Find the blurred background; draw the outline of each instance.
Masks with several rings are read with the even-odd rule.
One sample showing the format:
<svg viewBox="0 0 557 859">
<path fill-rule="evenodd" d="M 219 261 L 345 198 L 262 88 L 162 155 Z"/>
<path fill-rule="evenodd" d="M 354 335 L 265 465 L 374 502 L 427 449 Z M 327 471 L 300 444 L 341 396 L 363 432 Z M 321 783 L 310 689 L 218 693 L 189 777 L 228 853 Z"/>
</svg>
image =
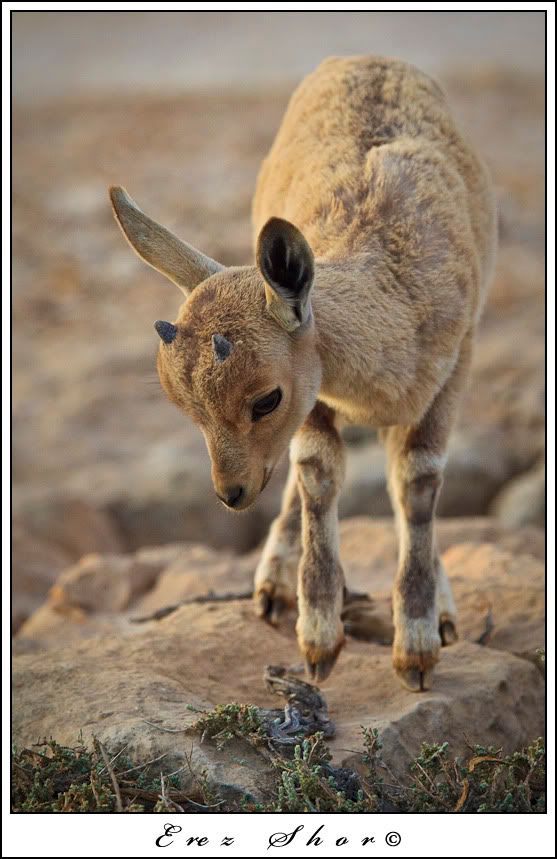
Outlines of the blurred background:
<svg viewBox="0 0 557 859">
<path fill-rule="evenodd" d="M 500 249 L 495 280 L 481 326 L 471 381 L 452 442 L 440 509 L 441 516 L 493 516 L 508 527 L 544 521 L 544 13 L 356 12 L 13 12 L 13 509 L 14 629 L 40 603 L 59 571 L 88 551 L 119 552 L 155 544 L 194 540 L 244 553 L 261 541 L 280 498 L 281 474 L 276 474 L 254 510 L 238 517 L 226 513 L 214 498 L 203 438 L 164 397 L 155 373 L 155 318 L 174 319 L 180 298 L 179 291 L 133 256 L 112 219 L 106 191 L 110 183 L 124 184 L 145 210 L 208 254 L 227 264 L 251 263 L 250 204 L 258 168 L 275 135 L 290 93 L 300 78 L 330 54 L 374 53 L 401 57 L 436 76 L 448 92 L 455 114 L 491 167 L 499 199 Z M 382 452 L 371 430 L 348 430 L 349 458 L 341 514 L 389 515 Z"/>
</svg>

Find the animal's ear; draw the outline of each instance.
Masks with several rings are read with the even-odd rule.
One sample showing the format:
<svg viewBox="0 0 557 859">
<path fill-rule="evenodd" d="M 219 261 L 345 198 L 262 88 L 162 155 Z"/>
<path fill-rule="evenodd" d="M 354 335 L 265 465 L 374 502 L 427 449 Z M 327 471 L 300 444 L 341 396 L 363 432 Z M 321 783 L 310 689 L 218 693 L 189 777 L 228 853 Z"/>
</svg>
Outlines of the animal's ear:
<svg viewBox="0 0 557 859">
<path fill-rule="evenodd" d="M 203 280 L 225 267 L 179 239 L 168 230 L 150 218 L 140 210 L 134 201 L 122 187 L 114 186 L 108 189 L 115 217 L 127 240 L 138 255 L 147 263 L 165 276 L 174 283 L 187 295 Z"/>
<path fill-rule="evenodd" d="M 286 330 L 291 331 L 303 324 L 309 319 L 311 311 L 309 298 L 314 276 L 314 260 L 312 251 L 302 233 L 290 222 L 277 218 L 271 218 L 262 229 L 258 238 L 256 256 L 257 264 L 264 278 L 268 310 Z"/>
</svg>

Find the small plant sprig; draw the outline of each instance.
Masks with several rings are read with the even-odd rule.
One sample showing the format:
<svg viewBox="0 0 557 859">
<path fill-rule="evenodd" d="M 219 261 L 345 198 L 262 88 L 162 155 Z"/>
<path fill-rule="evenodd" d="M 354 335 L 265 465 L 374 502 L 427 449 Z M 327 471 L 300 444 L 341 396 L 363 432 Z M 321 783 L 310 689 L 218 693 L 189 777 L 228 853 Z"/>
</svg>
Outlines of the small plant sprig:
<svg viewBox="0 0 557 859">
<path fill-rule="evenodd" d="M 231 703 L 224 705 L 217 705 L 213 710 L 203 714 L 191 725 L 188 731 L 200 734 L 202 743 L 208 739 L 215 742 L 219 750 L 236 738 L 243 739 L 256 746 L 264 744 L 266 736 L 265 730 L 256 707 L 245 704 Z"/>
<path fill-rule="evenodd" d="M 324 741 L 323 733 L 316 733 L 295 746 L 293 758 L 287 759 L 278 756 L 273 760 L 280 773 L 277 797 L 268 810 L 279 812 L 360 812 L 377 810 L 374 797 L 367 795 L 360 785 L 359 780 L 355 773 L 351 773 L 347 786 L 339 784 L 339 777 L 347 772 L 329 767 L 331 755 Z"/>
<path fill-rule="evenodd" d="M 451 760 L 448 753 L 448 744 L 423 744 L 421 752 L 411 766 L 412 784 L 402 798 L 404 811 L 414 812 L 523 813 L 543 813 L 545 809 L 545 748 L 543 739 L 539 738 L 529 746 L 508 756 L 503 756 L 502 750 L 478 745 L 470 748 L 473 754 L 465 763 L 459 759 Z"/>
<path fill-rule="evenodd" d="M 88 813 L 121 811 L 127 813 L 178 810 L 194 811 L 220 807 L 225 804 L 210 789 L 204 772 L 195 771 L 191 764 L 191 757 L 186 756 L 186 766 L 192 774 L 193 786 L 188 794 L 181 790 L 177 772 L 165 774 L 159 771 L 156 777 L 151 774 L 155 763 L 159 766 L 164 756 L 136 765 L 120 750 L 109 759 L 102 743 L 95 738 L 92 749 L 87 749 L 81 737 L 74 747 L 66 747 L 51 739 L 38 743 L 31 748 L 13 749 L 12 764 L 12 811 L 23 813 Z"/>
<path fill-rule="evenodd" d="M 21 812 L 109 812 L 115 810 L 115 798 L 108 778 L 103 771 L 104 763 L 95 750 L 88 750 L 80 737 L 75 747 L 62 746 L 51 739 L 42 742 L 29 749 L 13 750 L 12 802 L 15 810 Z"/>
</svg>

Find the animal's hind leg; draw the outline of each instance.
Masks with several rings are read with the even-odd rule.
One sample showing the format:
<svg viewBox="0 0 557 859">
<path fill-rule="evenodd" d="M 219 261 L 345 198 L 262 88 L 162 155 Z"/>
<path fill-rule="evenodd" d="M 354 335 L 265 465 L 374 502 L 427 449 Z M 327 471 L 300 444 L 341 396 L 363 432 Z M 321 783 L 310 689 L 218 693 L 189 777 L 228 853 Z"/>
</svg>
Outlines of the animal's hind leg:
<svg viewBox="0 0 557 859">
<path fill-rule="evenodd" d="M 388 480 L 399 531 L 399 566 L 393 593 L 393 609 L 395 629 L 393 660 L 394 667 L 403 684 L 414 692 L 429 688 L 432 670 L 438 659 L 440 645 L 452 643 L 456 638 L 456 612 L 449 584 L 438 555 L 434 532 L 434 516 L 442 480 L 446 448 L 460 394 L 469 366 L 471 337 L 467 337 L 461 348 L 461 353 L 452 374 L 419 424 L 408 427 L 392 427 L 384 433 L 388 459 Z"/>
<path fill-rule="evenodd" d="M 255 573 L 254 590 L 254 597 L 256 613 L 275 626 L 286 609 L 296 605 L 296 591 L 297 569 L 301 551 L 301 505 L 297 482 L 296 468 L 291 464 L 283 494 L 280 514 L 272 523 L 262 554 Z"/>
</svg>

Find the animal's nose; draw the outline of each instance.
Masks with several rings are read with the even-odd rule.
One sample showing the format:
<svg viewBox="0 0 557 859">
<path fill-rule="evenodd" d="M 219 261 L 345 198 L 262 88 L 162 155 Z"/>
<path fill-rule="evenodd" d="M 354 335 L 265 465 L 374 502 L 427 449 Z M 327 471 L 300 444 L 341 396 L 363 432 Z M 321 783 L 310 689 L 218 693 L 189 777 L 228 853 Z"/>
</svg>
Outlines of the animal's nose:
<svg viewBox="0 0 557 859">
<path fill-rule="evenodd" d="M 232 508 L 236 507 L 240 502 L 244 494 L 244 488 L 241 486 L 234 486 L 227 490 L 226 495 L 218 495 L 221 501 L 229 507 Z"/>
</svg>

